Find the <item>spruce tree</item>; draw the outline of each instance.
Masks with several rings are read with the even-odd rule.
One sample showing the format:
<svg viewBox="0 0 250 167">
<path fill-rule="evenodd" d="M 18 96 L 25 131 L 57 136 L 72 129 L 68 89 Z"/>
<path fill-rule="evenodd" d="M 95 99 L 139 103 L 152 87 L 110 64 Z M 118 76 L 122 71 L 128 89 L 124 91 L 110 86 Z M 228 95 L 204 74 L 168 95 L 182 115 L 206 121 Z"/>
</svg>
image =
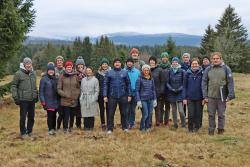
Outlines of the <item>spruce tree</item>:
<svg viewBox="0 0 250 167">
<path fill-rule="evenodd" d="M 210 55 L 210 53 L 214 52 L 214 46 L 215 32 L 211 26 L 212 25 L 208 25 L 207 30 L 206 28 L 205 33 L 201 41 L 200 53 L 203 55 Z"/>
</svg>

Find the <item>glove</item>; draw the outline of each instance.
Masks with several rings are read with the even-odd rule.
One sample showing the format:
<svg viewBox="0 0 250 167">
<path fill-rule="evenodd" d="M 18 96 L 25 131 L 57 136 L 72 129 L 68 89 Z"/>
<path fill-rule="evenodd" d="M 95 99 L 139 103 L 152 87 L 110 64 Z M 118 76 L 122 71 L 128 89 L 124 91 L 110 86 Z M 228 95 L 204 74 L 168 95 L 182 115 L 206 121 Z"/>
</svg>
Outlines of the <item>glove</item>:
<svg viewBox="0 0 250 167">
<path fill-rule="evenodd" d="M 142 108 L 142 104 L 141 101 L 138 101 L 137 104 L 138 107 L 141 108 Z"/>
<path fill-rule="evenodd" d="M 17 99 L 14 100 L 14 101 L 16 105 L 20 105 L 20 101 Z"/>
<path fill-rule="evenodd" d="M 153 107 L 156 107 L 157 105 L 157 101 L 155 99 L 153 102 Z"/>
</svg>

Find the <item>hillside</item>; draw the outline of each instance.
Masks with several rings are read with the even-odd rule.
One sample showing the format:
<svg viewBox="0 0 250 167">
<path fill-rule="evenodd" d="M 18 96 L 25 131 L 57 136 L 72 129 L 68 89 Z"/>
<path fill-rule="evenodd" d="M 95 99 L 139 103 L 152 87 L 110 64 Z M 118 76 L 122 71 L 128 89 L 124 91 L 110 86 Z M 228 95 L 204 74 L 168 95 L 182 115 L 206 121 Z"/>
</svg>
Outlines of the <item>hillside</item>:
<svg viewBox="0 0 250 167">
<path fill-rule="evenodd" d="M 6 99 L 5 105 L 0 110 L 0 167 L 14 167 L 18 166 L 27 167 L 31 166 L 38 167 L 42 166 L 79 167 L 83 166 L 100 167 L 106 166 L 121 167 L 131 167 L 129 166 L 144 167 L 153 166 L 160 167 L 249 167 L 250 161 L 250 126 L 249 122 L 250 118 L 250 101 L 249 103 L 250 89 L 249 85 L 250 79 L 250 75 L 239 74 L 235 74 L 236 93 L 237 99 L 228 103 L 228 109 L 226 113 L 226 133 L 222 136 L 217 135 L 213 136 L 207 136 L 208 122 L 206 106 L 204 110 L 203 128 L 197 133 L 188 133 L 186 129 L 169 129 L 165 127 L 156 127 L 149 133 L 142 133 L 138 131 L 139 123 L 135 129 L 125 133 L 117 125 L 113 134 L 108 136 L 106 133 L 101 131 L 99 117 L 96 117 L 96 123 L 94 132 L 86 132 L 75 129 L 71 134 L 64 134 L 60 132 L 55 136 L 48 136 L 47 131 L 46 118 L 46 114 L 41 107 L 37 104 L 34 132 L 33 137 L 25 140 L 18 139 L 19 131 L 19 113 L 18 109 L 11 100 Z M 116 123 L 120 123 L 119 112 L 116 113 Z M 141 114 L 138 110 L 136 121 L 139 122 Z"/>
</svg>

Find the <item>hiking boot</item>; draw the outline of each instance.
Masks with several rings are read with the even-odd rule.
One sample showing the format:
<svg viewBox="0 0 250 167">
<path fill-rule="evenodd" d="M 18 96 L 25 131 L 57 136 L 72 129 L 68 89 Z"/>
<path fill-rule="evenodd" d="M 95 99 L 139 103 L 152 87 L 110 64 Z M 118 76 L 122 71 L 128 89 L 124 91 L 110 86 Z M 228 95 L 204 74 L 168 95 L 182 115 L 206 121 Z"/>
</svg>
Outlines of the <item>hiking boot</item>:
<svg viewBox="0 0 250 167">
<path fill-rule="evenodd" d="M 218 129 L 218 135 L 223 135 L 224 133 L 224 129 Z"/>
<path fill-rule="evenodd" d="M 214 131 L 210 131 L 209 130 L 208 135 L 213 136 L 214 135 Z"/>
<path fill-rule="evenodd" d="M 107 134 L 112 134 L 112 132 L 113 131 L 109 130 L 108 129 Z"/>
<path fill-rule="evenodd" d="M 50 135 L 54 135 L 54 134 L 53 130 L 49 130 L 48 134 Z"/>
<path fill-rule="evenodd" d="M 127 129 L 122 130 L 125 132 L 129 132 L 129 130 Z"/>
</svg>

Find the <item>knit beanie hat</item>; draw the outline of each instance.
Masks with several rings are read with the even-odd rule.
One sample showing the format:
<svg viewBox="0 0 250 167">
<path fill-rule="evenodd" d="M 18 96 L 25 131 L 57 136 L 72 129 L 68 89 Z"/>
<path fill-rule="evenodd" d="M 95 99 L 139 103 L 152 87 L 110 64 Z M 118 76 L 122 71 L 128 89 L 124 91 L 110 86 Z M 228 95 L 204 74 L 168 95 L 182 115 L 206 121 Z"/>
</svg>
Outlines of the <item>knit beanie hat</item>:
<svg viewBox="0 0 250 167">
<path fill-rule="evenodd" d="M 75 64 L 76 66 L 81 65 L 85 65 L 85 62 L 83 58 L 81 57 L 83 56 L 79 56 L 76 61 Z"/>
<path fill-rule="evenodd" d="M 149 70 L 150 70 L 150 66 L 146 64 L 145 63 L 142 67 L 142 71 L 147 68 Z"/>
<path fill-rule="evenodd" d="M 152 55 L 149 59 L 149 63 L 151 60 L 155 61 L 156 64 L 157 62 L 157 58 L 153 56 Z"/>
<path fill-rule="evenodd" d="M 73 62 L 71 61 L 66 61 L 65 66 L 64 64 L 65 69 L 67 66 L 72 66 L 73 68 Z"/>
<path fill-rule="evenodd" d="M 25 57 L 23 60 L 23 65 L 25 66 L 27 64 L 32 64 L 32 61 L 29 57 Z"/>
<path fill-rule="evenodd" d="M 60 60 L 64 61 L 64 58 L 63 57 L 59 55 L 60 56 L 57 56 L 55 60 L 57 61 L 57 59 L 62 59 Z"/>
<path fill-rule="evenodd" d="M 101 65 L 105 63 L 108 64 L 109 64 L 108 58 L 107 60 L 104 56 L 101 60 Z"/>
<path fill-rule="evenodd" d="M 187 56 L 188 56 L 190 60 L 190 54 L 188 53 L 184 53 L 182 56 L 182 57 Z"/>
<path fill-rule="evenodd" d="M 177 61 L 179 64 L 180 59 L 177 57 L 173 57 L 171 63 L 174 63 L 172 62 Z"/>
<path fill-rule="evenodd" d="M 160 56 L 161 58 L 165 57 L 169 57 L 169 54 L 166 52 L 162 52 Z"/>
<path fill-rule="evenodd" d="M 54 64 L 50 63 L 48 63 L 47 67 L 47 71 L 51 70 L 55 71 L 55 67 Z"/>
<path fill-rule="evenodd" d="M 139 50 L 136 48 L 132 48 L 130 52 L 130 56 L 131 55 L 134 53 L 139 54 Z"/>
<path fill-rule="evenodd" d="M 127 58 L 126 63 L 129 62 L 130 62 L 134 63 L 134 59 L 132 57 L 128 57 L 130 58 Z"/>
<path fill-rule="evenodd" d="M 118 57 L 117 57 L 113 60 L 113 64 L 118 61 L 121 63 L 121 59 Z"/>
</svg>

